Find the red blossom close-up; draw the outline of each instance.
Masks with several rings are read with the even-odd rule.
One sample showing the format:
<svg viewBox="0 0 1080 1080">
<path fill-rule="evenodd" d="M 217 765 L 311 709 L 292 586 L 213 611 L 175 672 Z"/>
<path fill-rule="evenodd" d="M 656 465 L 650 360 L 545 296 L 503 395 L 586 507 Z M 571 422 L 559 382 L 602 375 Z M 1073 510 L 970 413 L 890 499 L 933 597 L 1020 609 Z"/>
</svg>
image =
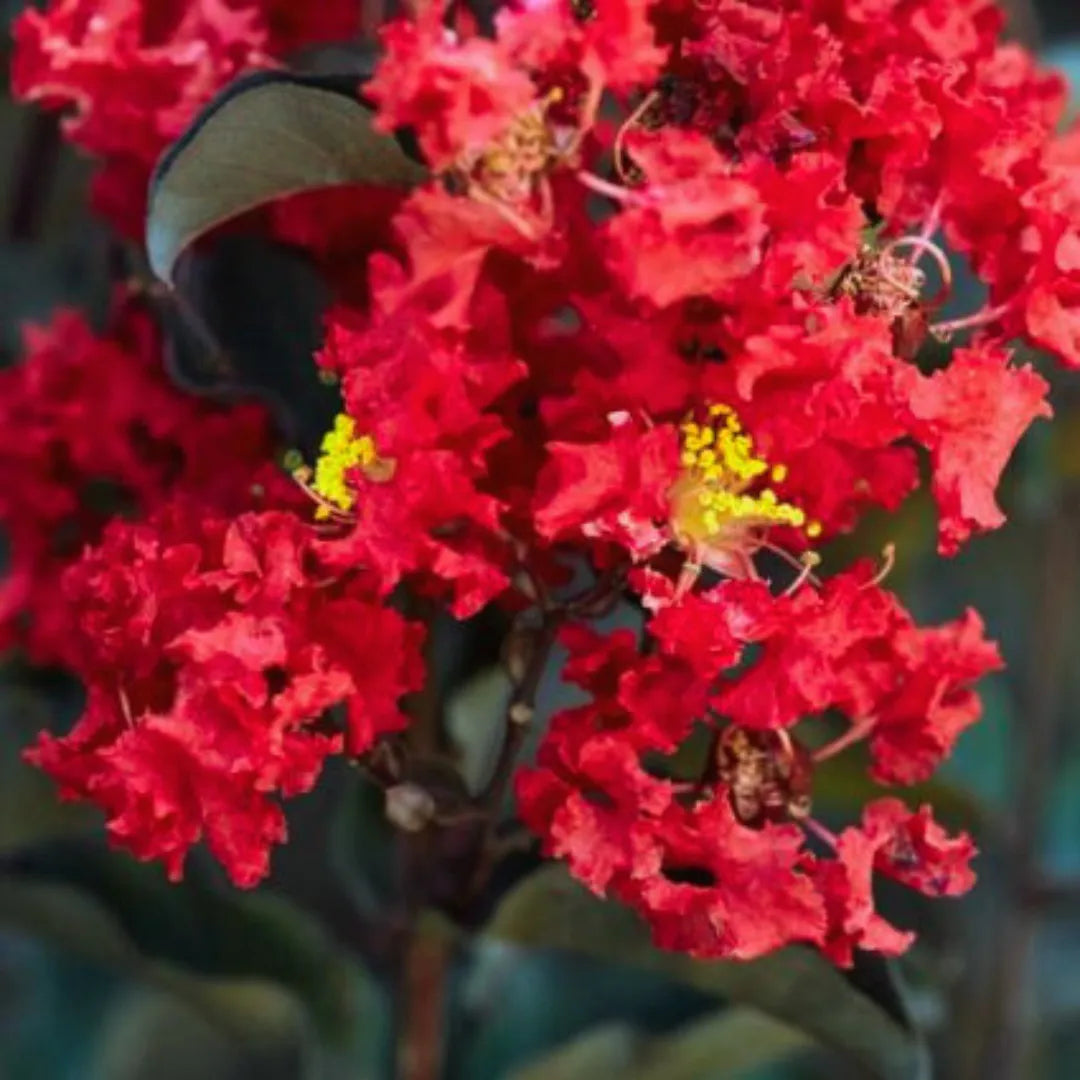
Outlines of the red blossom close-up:
<svg viewBox="0 0 1080 1080">
<path fill-rule="evenodd" d="M 1070 120 L 1068 79 L 1038 58 L 1023 11 L 987 0 L 438 0 L 388 6 L 351 0 L 51 0 L 18 13 L 10 29 L 12 99 L 33 113 L 11 234 L 33 247 L 51 194 L 37 171 L 70 152 L 89 163 L 83 195 L 103 247 L 96 301 L 24 321 L 13 362 L 0 371 L 1 641 L 21 679 L 65 680 L 68 722 L 37 724 L 17 754 L 67 802 L 95 808 L 100 858 L 161 865 L 180 910 L 193 888 L 243 904 L 242 889 L 300 904 L 400 1005 L 396 1077 L 533 1075 L 488 1065 L 470 1074 L 418 1019 L 415 982 L 442 986 L 453 961 L 417 951 L 433 911 L 478 955 L 495 938 L 645 965 L 787 1024 L 887 1080 L 919 1076 L 926 1051 L 892 972 L 900 956 L 931 985 L 953 969 L 940 927 L 1004 896 L 969 926 L 1003 937 L 1001 960 L 983 975 L 996 988 L 969 1080 L 1022 1080 L 1022 995 L 1049 873 L 1034 839 L 1053 817 L 1041 781 L 1072 743 L 1064 725 L 1076 531 L 1076 371 L 1080 366 L 1080 129 Z M 975 805 L 1008 768 L 1013 744 L 1020 773 L 992 810 Z M 960 989 L 938 990 L 937 1013 L 960 1026 Z M 38 848 L 0 859 L 37 882 Z M 963 787 L 993 737 L 997 773 Z M 903 1044 L 857 1030 L 864 1007 Z M 823 986 L 854 998 L 821 1016 Z"/>
</svg>

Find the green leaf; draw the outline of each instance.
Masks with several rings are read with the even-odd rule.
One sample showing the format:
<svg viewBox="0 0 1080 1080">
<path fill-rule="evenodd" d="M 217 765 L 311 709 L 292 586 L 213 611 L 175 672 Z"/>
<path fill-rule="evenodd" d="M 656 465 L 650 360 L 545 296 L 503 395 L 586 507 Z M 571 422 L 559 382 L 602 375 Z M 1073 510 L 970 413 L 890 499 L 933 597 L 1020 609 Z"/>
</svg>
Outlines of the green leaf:
<svg viewBox="0 0 1080 1080">
<path fill-rule="evenodd" d="M 510 1080 L 583 1080 L 606 1075 L 624 1078 L 632 1075 L 631 1067 L 646 1040 L 628 1024 L 612 1023 L 587 1032 L 550 1054 L 510 1074 Z"/>
<path fill-rule="evenodd" d="M 716 1004 L 709 996 L 647 971 L 621 968 L 580 953 L 543 949 L 531 949 L 489 938 L 474 939 L 466 955 L 469 962 L 459 967 L 460 986 L 451 996 L 448 1080 L 473 1080 L 477 1077 L 504 1076 L 590 1032 L 618 1022 L 645 1035 L 667 1033 L 714 1010 Z"/>
<path fill-rule="evenodd" d="M 814 778 L 814 810 L 828 818 L 834 815 L 838 823 L 849 823 L 858 819 L 865 804 L 885 795 L 892 794 L 873 782 L 869 775 L 867 758 L 856 749 L 835 756 L 817 766 Z M 937 817 L 951 825 L 982 833 L 995 825 L 989 807 L 983 804 L 977 796 L 963 787 L 943 779 L 936 778 L 907 788 L 897 793 L 910 807 L 928 803 L 934 808 Z"/>
<path fill-rule="evenodd" d="M 286 992 L 267 983 L 228 984 L 215 995 L 216 1016 L 209 1016 L 173 995 L 136 987 L 118 999 L 102 1023 L 93 1065 L 86 1071 L 91 1080 L 210 1080 L 230 1080 L 242 1076 L 258 1076 L 260 1080 L 326 1080 L 314 1071 L 314 1056 L 309 1050 L 297 1004 Z M 220 1015 L 235 1016 L 241 1031 L 223 1030 Z"/>
<path fill-rule="evenodd" d="M 598 899 L 570 878 L 561 866 L 549 865 L 532 875 L 508 894 L 487 930 L 492 936 L 528 946 L 570 950 L 608 961 L 649 970 L 737 1004 L 751 1006 L 860 1062 L 878 1080 L 920 1080 L 926 1076 L 925 1052 L 919 1038 L 897 1007 L 898 994 L 881 1004 L 871 999 L 817 952 L 802 948 L 789 948 L 753 962 L 704 962 L 654 948 L 645 925 L 632 911 L 620 905 Z M 882 978 L 892 988 L 885 963 L 875 958 L 863 957 L 860 976 L 868 983 Z"/>
<path fill-rule="evenodd" d="M 617 1075 L 623 1080 L 718 1080 L 735 1077 L 785 1059 L 813 1044 L 807 1035 L 749 1008 L 735 1008 L 690 1024 L 668 1036 L 649 1038 L 621 1023 L 596 1028 L 542 1059 L 514 1072 L 510 1080 L 589 1080 L 603 1074 Z"/>
<path fill-rule="evenodd" d="M 44 690 L 36 688 L 16 671 L 6 669 L 0 672 L 0 724 L 5 736 L 0 742 L 0 852 L 50 837 L 83 829 L 96 818 L 86 807 L 57 799 L 55 783 L 40 770 L 29 765 L 22 757 L 24 749 L 31 744 L 38 733 L 51 727 L 59 710 Z"/>
<path fill-rule="evenodd" d="M 192 977 L 203 976 L 266 980 L 289 989 L 304 1006 L 323 1039 L 332 1044 L 349 1044 L 358 1016 L 382 1008 L 379 993 L 317 923 L 287 901 L 268 893 L 244 893 L 212 883 L 192 864 L 183 884 L 169 884 L 158 866 L 142 864 L 91 839 L 76 838 L 25 849 L 0 859 L 0 923 L 16 927 L 94 962 L 181 992 Z"/>
<path fill-rule="evenodd" d="M 428 173 L 405 149 L 403 138 L 374 130 L 372 109 L 358 98 L 358 76 L 298 76 L 283 72 L 262 72 L 243 78 L 226 89 L 200 113 L 185 135 L 162 156 L 151 181 L 147 225 L 147 250 L 152 271 L 170 285 L 179 255 L 200 236 L 229 220 L 279 197 L 337 185 L 362 184 L 407 188 L 422 182 Z"/>
<path fill-rule="evenodd" d="M 150 293 L 167 333 L 166 364 L 172 378 L 186 390 L 227 401 L 255 397 L 267 404 L 287 442 L 312 457 L 341 402 L 337 388 L 324 384 L 311 358 L 323 339 L 323 315 L 335 295 L 319 264 L 308 253 L 264 235 L 268 223 L 257 215 L 240 222 L 241 216 L 280 197 L 347 185 L 370 225 L 373 245 L 383 233 L 391 205 L 428 174 L 412 154 L 408 136 L 376 132 L 371 109 L 358 95 L 363 76 L 355 70 L 340 75 L 298 75 L 285 72 L 261 72 L 236 81 L 214 100 L 160 160 L 150 185 L 147 244 L 151 268 L 172 288 Z M 234 222 L 229 230 L 213 231 L 225 222 Z"/>
<path fill-rule="evenodd" d="M 789 1058 L 813 1045 L 808 1034 L 749 1008 L 734 1008 L 714 1017 L 699 1021 L 672 1035 L 653 1041 L 647 1049 L 642 1063 L 629 1074 L 628 1080 L 717 1080 L 722 1077 L 734 1077 Z"/>
<path fill-rule="evenodd" d="M 477 673 L 454 693 L 446 706 L 446 726 L 448 735 L 459 752 L 462 776 L 470 793 L 475 795 L 482 791 L 492 776 L 505 738 L 505 714 L 513 689 L 510 678 L 501 666 L 492 666 Z"/>
<path fill-rule="evenodd" d="M 400 870 L 396 848 L 397 835 L 387 818 L 385 807 L 385 792 L 380 786 L 361 775 L 356 775 L 331 815 L 329 840 L 324 857 L 330 870 L 341 883 L 354 907 L 368 914 L 374 921 L 384 919 L 396 904 Z"/>
<path fill-rule="evenodd" d="M 385 1058 L 384 1043 L 389 1008 L 380 991 L 356 969 L 349 970 L 346 983 L 340 978 L 342 962 L 329 955 L 318 960 L 348 1016 L 335 1033 L 327 1032 L 299 999 L 296 984 L 288 986 L 270 977 L 210 977 L 144 953 L 104 904 L 74 887 L 50 883 L 0 880 L 0 928 L 10 927 L 41 940 L 64 953 L 116 973 L 153 992 L 155 1001 L 172 1016 L 170 1026 L 180 1023 L 187 1033 L 189 1057 L 178 1056 L 171 1074 L 156 1057 L 140 1072 L 135 1047 L 114 1044 L 106 1049 L 113 1055 L 102 1067 L 101 1076 L 208 1076 L 206 1055 L 216 1047 L 241 1061 L 233 1075 L 309 1077 L 320 1080 L 375 1078 Z M 292 1064 L 289 1073 L 271 1072 L 269 1064 Z M 160 1038 L 145 1050 L 161 1052 Z M 175 1070 L 183 1060 L 191 1067 L 185 1072 Z M 190 1057 L 203 1058 L 196 1067 Z"/>
<path fill-rule="evenodd" d="M 62 885 L 0 880 L 0 926 L 14 927 L 83 960 L 146 983 L 180 998 L 220 1029 L 233 1036 L 243 1036 L 246 1030 L 242 1010 L 235 1013 L 223 1008 L 228 986 L 244 984 L 256 985 L 256 980 L 211 980 L 161 962 L 142 953 L 116 920 L 101 903 L 76 889 Z"/>
<path fill-rule="evenodd" d="M 341 406 L 339 389 L 324 383 L 312 358 L 324 336 L 323 314 L 333 299 L 331 289 L 307 254 L 257 234 L 220 235 L 186 252 L 175 268 L 175 290 L 157 304 L 167 337 L 166 366 L 171 379 L 185 390 L 224 401 L 255 397 L 267 406 L 286 441 L 312 458 Z"/>
</svg>

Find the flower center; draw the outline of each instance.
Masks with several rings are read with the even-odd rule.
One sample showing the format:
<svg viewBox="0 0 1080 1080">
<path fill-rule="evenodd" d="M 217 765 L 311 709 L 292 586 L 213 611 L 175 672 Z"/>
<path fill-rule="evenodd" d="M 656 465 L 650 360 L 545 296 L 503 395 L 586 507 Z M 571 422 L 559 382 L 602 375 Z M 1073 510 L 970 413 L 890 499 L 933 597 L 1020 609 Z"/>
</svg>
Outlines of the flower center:
<svg viewBox="0 0 1080 1080">
<path fill-rule="evenodd" d="M 830 292 L 833 297 L 846 296 L 853 298 L 857 312 L 884 316 L 891 322 L 895 352 L 903 359 L 915 360 L 931 328 L 929 313 L 943 304 L 951 291 L 952 275 L 947 255 L 926 235 L 901 236 L 880 248 L 864 244 L 855 259 L 832 284 Z M 932 296 L 923 297 L 928 275 L 918 265 L 923 256 L 931 256 L 940 277 L 940 286 Z"/>
<path fill-rule="evenodd" d="M 844 271 L 833 287 L 835 294 L 853 297 L 859 311 L 883 315 L 893 319 L 901 317 L 913 305 L 918 304 L 925 281 L 925 274 L 909 261 L 899 257 L 893 247 L 878 250 L 869 245 L 864 245 L 855 259 Z"/>
<path fill-rule="evenodd" d="M 544 172 L 556 156 L 555 142 L 542 113 L 538 112 L 519 117 L 504 135 L 484 151 L 476 167 L 477 182 L 495 196 L 512 201 L 529 193 L 534 177 Z"/>
<path fill-rule="evenodd" d="M 785 731 L 755 731 L 729 726 L 720 738 L 716 753 L 717 776 L 727 787 L 733 810 L 740 821 L 747 826 L 760 826 L 766 823 L 806 818 L 811 810 L 812 761 L 806 750 Z"/>
<path fill-rule="evenodd" d="M 804 510 L 780 499 L 768 482 L 780 484 L 788 477 L 786 465 L 771 465 L 755 451 L 752 437 L 744 432 L 735 410 L 724 404 L 712 404 L 705 421 L 689 420 L 682 425 L 681 458 L 683 473 L 672 492 L 672 526 L 677 539 L 706 564 L 716 566 L 725 553 L 751 554 L 759 545 L 761 531 L 777 525 L 804 528 L 811 539 L 821 534 L 821 524 L 807 521 Z"/>
<path fill-rule="evenodd" d="M 368 436 L 357 437 L 354 420 L 346 414 L 337 414 L 333 427 L 323 438 L 320 455 L 316 463 L 313 488 L 323 499 L 344 511 L 350 510 L 355 502 L 355 492 L 348 486 L 347 477 L 351 469 L 373 465 L 377 457 L 373 440 Z M 329 510 L 320 505 L 316 517 L 329 517 Z"/>
<path fill-rule="evenodd" d="M 564 97 L 560 88 L 554 88 L 530 110 L 517 117 L 502 134 L 477 153 L 464 156 L 457 164 L 474 195 L 479 192 L 502 203 L 514 205 L 528 202 L 536 192 L 538 184 L 561 156 L 558 141 L 549 121 L 548 111 Z"/>
<path fill-rule="evenodd" d="M 293 476 L 317 504 L 315 515 L 317 520 L 347 518 L 356 501 L 356 493 L 349 481 L 350 472 L 358 468 L 375 480 L 388 480 L 393 471 L 393 462 L 379 456 L 373 439 L 367 435 L 357 435 L 354 419 L 346 414 L 337 414 L 333 426 L 323 438 L 314 471 L 304 465 L 293 470 Z"/>
</svg>

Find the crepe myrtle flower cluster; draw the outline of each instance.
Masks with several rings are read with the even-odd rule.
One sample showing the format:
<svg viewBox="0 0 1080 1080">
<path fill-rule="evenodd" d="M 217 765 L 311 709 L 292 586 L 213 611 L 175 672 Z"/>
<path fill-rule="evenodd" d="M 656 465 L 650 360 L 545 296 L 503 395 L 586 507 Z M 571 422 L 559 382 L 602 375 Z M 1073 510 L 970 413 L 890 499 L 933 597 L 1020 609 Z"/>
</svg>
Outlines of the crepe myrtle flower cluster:
<svg viewBox="0 0 1080 1080">
<path fill-rule="evenodd" d="M 69 140 L 101 161 L 92 192 L 94 205 L 124 234 L 136 238 L 142 235 L 148 178 L 160 153 L 183 132 L 197 110 L 230 80 L 247 70 L 276 67 L 282 58 L 306 46 L 355 36 L 359 25 L 358 6 L 351 0 L 323 0 L 299 4 L 289 0 L 52 0 L 43 12 L 29 8 L 13 23 L 12 87 L 15 97 L 65 111 L 64 130 Z"/>
<path fill-rule="evenodd" d="M 87 681 L 88 709 L 69 736 L 43 736 L 29 754 L 69 795 L 102 805 L 114 841 L 180 875 L 187 850 L 203 837 L 239 886 L 257 883 L 285 829 L 278 798 L 310 789 L 327 754 L 368 758 L 409 723 L 409 694 L 425 685 L 422 610 L 466 618 L 497 604 L 534 652 L 508 661 L 512 675 L 533 684 L 555 637 L 569 653 L 563 674 L 588 700 L 553 717 L 536 760 L 516 773 L 520 817 L 590 890 L 615 896 L 645 916 L 659 944 L 703 957 L 751 958 L 795 941 L 813 944 L 844 965 L 858 948 L 898 954 L 912 939 L 875 912 L 872 881 L 880 874 L 937 897 L 968 890 L 974 847 L 895 795 L 931 775 L 981 710 L 972 684 L 1002 663 L 974 611 L 940 627 L 920 628 L 885 585 L 890 563 L 828 567 L 821 548 L 873 508 L 896 509 L 925 481 L 937 505 L 942 555 L 1004 522 L 994 492 L 1015 443 L 1048 410 L 1045 381 L 1011 352 L 1021 342 L 1080 367 L 1080 133 L 1058 133 L 1064 86 L 1016 45 L 999 43 L 1003 17 L 989 0 L 512 0 L 483 34 L 464 9 L 429 0 L 381 29 L 382 58 L 365 91 L 381 130 L 410 128 L 433 177 L 397 205 L 386 242 L 365 258 L 366 299 L 333 307 L 316 363 L 341 385 L 343 411 L 288 493 L 258 476 L 259 456 L 235 450 L 229 497 L 212 494 L 213 472 L 147 474 L 120 437 L 163 413 L 132 388 L 109 435 L 95 418 L 94 379 L 72 373 L 64 409 L 31 401 L 54 393 L 50 373 L 117 349 L 68 319 L 31 335 L 17 405 L 4 393 L 4 437 L 49 461 L 48 501 L 8 500 L 3 515 L 40 544 L 96 454 L 140 494 L 137 518 L 109 523 L 98 543 L 19 595 L 35 626 L 62 592 L 65 661 Z M 142 170 L 215 88 L 238 71 L 312 36 L 347 34 L 347 18 L 304 28 L 296 13 L 335 5 L 60 0 L 16 23 L 16 90 L 24 97 L 77 107 L 66 130 L 114 175 Z M 860 743 L 883 794 L 838 834 L 814 818 L 815 767 Z M 954 260 L 964 260 L 986 287 L 982 307 L 945 318 Z M 621 600 L 643 613 L 641 628 L 599 633 L 595 613 Z M 186 421 L 171 431 L 185 461 L 207 440 L 220 464 L 224 442 Z M 704 734 L 703 766 L 688 776 L 675 753 Z M 595 583 L 574 597 L 567 577 L 585 566 Z M 533 714 L 525 692 L 508 714 L 511 728 Z M 327 245 L 346 192 L 326 202 Z"/>
</svg>

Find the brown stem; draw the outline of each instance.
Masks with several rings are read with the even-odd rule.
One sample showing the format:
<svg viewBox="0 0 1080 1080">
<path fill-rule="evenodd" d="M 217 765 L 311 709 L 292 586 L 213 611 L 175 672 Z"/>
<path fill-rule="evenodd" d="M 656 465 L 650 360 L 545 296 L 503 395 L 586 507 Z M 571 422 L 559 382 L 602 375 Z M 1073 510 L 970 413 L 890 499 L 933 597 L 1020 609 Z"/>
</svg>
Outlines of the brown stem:
<svg viewBox="0 0 1080 1080">
<path fill-rule="evenodd" d="M 447 974 L 450 961 L 450 943 L 441 936 L 426 931 L 421 921 L 425 896 L 424 883 L 430 861 L 435 857 L 432 829 L 416 833 L 401 835 L 398 849 L 401 901 L 406 912 L 406 924 L 400 934 L 399 977 L 397 992 L 397 1080 L 437 1080 L 441 1074 L 444 1045 L 445 996 Z"/>
<path fill-rule="evenodd" d="M 505 737 L 491 780 L 481 798 L 482 803 L 496 818 L 509 786 L 520 749 L 530 726 L 535 709 L 536 694 L 563 619 L 561 612 L 547 612 L 544 616 L 523 675 L 513 691 L 505 713 Z"/>
<path fill-rule="evenodd" d="M 565 611 L 555 609 L 544 612 L 527 661 L 513 690 L 504 715 L 504 739 L 491 779 L 483 792 L 478 795 L 476 802 L 487 814 L 487 823 L 476 867 L 468 891 L 470 896 L 477 896 L 487 882 L 498 853 L 498 831 L 501 809 L 510 786 L 516 764 L 535 712 L 536 695 L 560 627 L 565 617 Z"/>
<path fill-rule="evenodd" d="M 565 608 L 567 614 L 580 618 L 596 619 L 608 615 L 618 602 L 624 586 L 629 567 L 621 564 L 610 567 L 602 573 L 596 583 L 582 594 L 569 602 Z"/>
<path fill-rule="evenodd" d="M 613 163 L 616 174 L 623 183 L 629 183 L 630 179 L 626 168 L 625 147 L 625 140 L 629 132 L 662 96 L 658 91 L 651 91 L 632 112 L 617 130 L 613 145 Z"/>
<path fill-rule="evenodd" d="M 442 1070 L 444 986 L 448 961 L 446 944 L 438 938 L 415 935 L 406 953 L 402 987 L 404 1020 L 400 1035 L 397 1075 L 398 1080 L 437 1080 Z"/>
</svg>

